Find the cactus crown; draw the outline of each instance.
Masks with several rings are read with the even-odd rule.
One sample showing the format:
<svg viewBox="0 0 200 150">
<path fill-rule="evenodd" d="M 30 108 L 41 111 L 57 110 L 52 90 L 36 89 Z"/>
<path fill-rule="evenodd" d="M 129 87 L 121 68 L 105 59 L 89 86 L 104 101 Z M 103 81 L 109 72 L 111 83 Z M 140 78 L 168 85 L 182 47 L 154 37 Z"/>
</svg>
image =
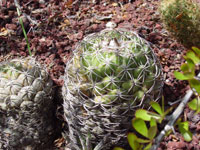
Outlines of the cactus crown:
<svg viewBox="0 0 200 150">
<path fill-rule="evenodd" d="M 106 30 L 96 36 L 92 35 L 88 36 L 80 45 L 77 50 L 74 54 L 72 61 L 68 65 L 68 72 L 69 86 L 69 91 L 73 93 L 75 89 L 74 85 L 80 86 L 75 88 L 80 89 L 80 93 L 85 96 L 92 99 L 100 99 L 100 97 L 104 99 L 103 95 L 109 95 L 110 92 L 114 92 L 116 96 L 115 100 L 120 99 L 133 99 L 134 92 L 141 90 L 147 93 L 151 92 L 151 86 L 154 86 L 157 77 L 159 77 L 161 73 L 159 67 L 160 67 L 155 60 L 155 56 L 153 55 L 149 45 L 143 41 L 137 36 L 130 32 L 124 32 L 116 30 Z M 103 103 L 107 103 L 104 100 Z M 142 85 L 145 83 L 147 85 Z M 77 84 L 75 83 L 80 82 Z"/>
</svg>

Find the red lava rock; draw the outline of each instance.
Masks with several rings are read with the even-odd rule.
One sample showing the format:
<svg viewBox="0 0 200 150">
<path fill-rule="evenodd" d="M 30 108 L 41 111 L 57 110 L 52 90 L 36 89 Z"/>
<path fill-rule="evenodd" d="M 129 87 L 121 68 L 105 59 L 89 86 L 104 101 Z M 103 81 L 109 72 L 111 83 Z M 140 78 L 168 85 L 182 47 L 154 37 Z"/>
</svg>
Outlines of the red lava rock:
<svg viewBox="0 0 200 150">
<path fill-rule="evenodd" d="M 81 30 L 77 35 L 77 39 L 79 39 L 79 40 L 83 38 L 83 32 Z"/>
<path fill-rule="evenodd" d="M 176 147 L 177 143 L 178 142 L 168 142 L 167 146 L 168 148 L 172 148 Z"/>
<path fill-rule="evenodd" d="M 177 149 L 182 149 L 186 148 L 186 143 L 182 141 L 178 142 L 168 142 L 167 146 L 168 148 Z"/>
<path fill-rule="evenodd" d="M 119 23 L 123 22 L 123 19 L 118 17 L 114 17 L 114 22 L 118 24 Z"/>
<path fill-rule="evenodd" d="M 142 3 L 142 1 L 136 1 L 135 4 L 135 6 L 139 7 Z"/>
<path fill-rule="evenodd" d="M 158 56 L 164 56 L 164 53 L 161 51 L 159 51 L 158 54 Z"/>
<path fill-rule="evenodd" d="M 169 46 L 169 44 L 167 43 L 163 43 L 162 48 L 168 48 Z M 159 38 L 160 38 L 160 37 L 159 36 Z"/>
<path fill-rule="evenodd" d="M 46 58 L 46 56 L 41 56 L 40 58 L 41 60 L 45 60 Z"/>
<path fill-rule="evenodd" d="M 162 29 L 162 26 L 161 25 L 157 23 L 155 26 L 155 29 L 160 29 L 158 30 Z"/>
<path fill-rule="evenodd" d="M 186 143 L 183 141 L 179 141 L 181 142 L 177 142 L 177 147 L 178 149 L 182 149 L 186 148 Z"/>
<path fill-rule="evenodd" d="M 128 15 L 125 15 L 123 19 L 126 21 L 129 21 L 132 17 L 132 15 L 130 14 L 126 14 Z"/>
<path fill-rule="evenodd" d="M 198 140 L 197 136 L 193 136 L 193 141 L 192 142 L 197 145 L 199 144 L 199 138 Z"/>
<path fill-rule="evenodd" d="M 51 62 L 52 61 L 48 58 L 46 58 L 44 62 L 46 63 L 44 64 L 50 64 Z"/>
<path fill-rule="evenodd" d="M 12 30 L 16 30 L 17 29 L 17 25 L 13 24 L 6 24 L 6 28 Z"/>
<path fill-rule="evenodd" d="M 58 55 L 61 55 L 63 53 L 63 49 L 58 49 L 58 52 L 57 50 Z"/>
<path fill-rule="evenodd" d="M 52 60 L 55 58 L 55 54 L 52 54 L 48 57 Z"/>
<path fill-rule="evenodd" d="M 199 132 L 200 130 L 200 121 L 196 126 L 196 131 Z"/>
<path fill-rule="evenodd" d="M 167 49 L 166 48 L 165 53 L 168 53 L 166 54 L 170 55 L 174 53 L 177 53 L 172 51 L 173 50 Z"/>
<path fill-rule="evenodd" d="M 157 33 L 150 33 L 148 39 L 148 40 L 152 42 L 156 42 L 162 40 L 162 36 L 161 36 Z"/>
<path fill-rule="evenodd" d="M 176 42 L 173 42 L 170 46 L 170 48 L 173 48 L 177 46 Z"/>
<path fill-rule="evenodd" d="M 82 10 L 83 12 L 87 12 L 89 10 L 88 6 L 87 8 L 83 8 Z"/>
<path fill-rule="evenodd" d="M 96 24 L 94 24 L 91 26 L 92 30 L 96 30 L 98 27 L 98 25 Z"/>
<path fill-rule="evenodd" d="M 167 66 L 164 67 L 164 72 L 168 72 L 169 71 L 169 67 Z"/>
<path fill-rule="evenodd" d="M 193 149 L 197 150 L 199 149 L 195 149 L 193 144 L 188 144 L 187 147 L 188 150 L 193 150 Z"/>
<path fill-rule="evenodd" d="M 22 56 L 26 56 L 27 55 L 26 52 L 20 51 L 20 55 Z"/>
<path fill-rule="evenodd" d="M 155 54 L 161 62 L 165 76 L 166 81 L 164 86 L 163 93 L 167 104 L 168 101 L 174 101 L 184 96 L 185 92 L 189 87 L 186 82 L 179 81 L 175 79 L 173 74 L 174 70 L 180 69 L 180 65 L 184 62 L 183 56 L 187 50 L 182 45 L 178 43 L 169 35 L 160 34 L 165 31 L 160 20 L 159 15 L 156 14 L 159 1 L 157 0 L 153 1 L 147 0 L 134 0 L 130 3 L 126 0 L 121 0 L 121 4 L 116 7 L 112 6 L 113 1 L 103 0 L 93 4 L 92 1 L 85 0 L 79 1 L 74 5 L 66 8 L 63 1 L 45 0 L 45 3 L 40 4 L 36 1 L 31 1 L 31 3 L 27 1 L 20 1 L 21 10 L 32 18 L 42 24 L 34 25 L 27 20 L 31 25 L 27 24 L 26 29 L 29 30 L 31 26 L 33 28 L 28 35 L 30 42 L 31 48 L 35 53 L 35 57 L 43 63 L 49 65 L 49 73 L 57 86 L 62 86 L 64 81 L 59 78 L 64 75 L 64 70 L 65 66 L 77 44 L 87 34 L 100 31 L 105 28 L 105 24 L 109 21 L 105 20 L 100 21 L 93 19 L 97 16 L 108 16 L 109 14 L 113 14 L 113 18 L 111 20 L 118 24 L 118 27 L 125 28 L 132 31 L 137 31 L 148 41 L 152 44 Z M 0 49 L 7 50 L 5 53 L 5 59 L 11 56 L 28 56 L 28 53 L 26 43 L 23 34 L 20 29 L 20 35 L 16 37 L 16 32 L 17 28 L 22 29 L 19 25 L 15 6 L 12 1 L 8 0 L 5 4 L 4 0 L 3 3 L 5 10 L 0 10 L 0 29 L 6 28 L 14 31 L 14 34 L 9 37 L 0 38 Z M 162 143 L 160 148 L 169 150 L 180 149 L 192 150 L 192 148 L 196 150 L 200 149 L 197 145 L 197 139 L 193 139 L 194 141 L 189 144 L 185 147 L 183 142 L 171 142 L 172 138 L 165 138 Z M 192 132 L 199 134 L 200 126 L 198 122 L 194 123 L 193 128 L 192 125 L 193 121 L 188 119 L 191 126 Z M 69 24 L 61 29 L 60 27 L 67 18 L 69 20 Z M 37 13 L 31 13 L 36 10 L 41 10 Z M 143 27 L 143 30 L 138 31 L 138 29 Z M 48 64 L 53 64 L 52 66 Z"/>
</svg>

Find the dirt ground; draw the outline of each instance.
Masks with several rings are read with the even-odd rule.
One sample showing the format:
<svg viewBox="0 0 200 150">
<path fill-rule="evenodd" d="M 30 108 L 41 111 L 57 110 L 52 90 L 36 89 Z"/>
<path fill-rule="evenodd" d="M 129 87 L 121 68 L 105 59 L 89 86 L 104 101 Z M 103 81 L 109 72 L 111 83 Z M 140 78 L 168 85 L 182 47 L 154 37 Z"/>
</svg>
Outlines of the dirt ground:
<svg viewBox="0 0 200 150">
<path fill-rule="evenodd" d="M 160 18 L 158 10 L 159 0 L 76 0 L 24 0 L 19 2 L 23 16 L 24 25 L 26 30 L 27 31 L 32 53 L 37 60 L 46 66 L 50 75 L 53 80 L 58 91 L 63 84 L 63 78 L 65 65 L 68 60 L 71 53 L 75 48 L 76 44 L 86 35 L 92 33 L 100 31 L 105 28 L 105 26 L 108 21 L 112 21 L 116 23 L 118 27 L 127 29 L 132 31 L 136 31 L 139 35 L 151 43 L 154 51 L 161 63 L 163 68 L 165 84 L 164 85 L 163 92 L 166 104 L 174 101 L 184 96 L 187 89 L 189 88 L 186 82 L 175 80 L 173 73 L 175 70 L 179 70 L 180 66 L 184 61 L 183 56 L 187 50 L 183 46 L 174 40 L 163 27 Z M 28 51 L 21 27 L 18 21 L 16 8 L 14 4 L 14 0 L 0 0 L 0 61 L 4 61 L 15 57 L 28 56 Z M 164 139 L 160 146 L 160 149 L 174 150 L 199 150 L 200 146 L 199 142 L 200 138 L 200 117 L 198 114 L 195 118 L 190 110 L 186 108 L 183 115 L 190 123 L 190 129 L 194 135 L 192 142 L 184 142 L 183 138 L 178 133 L 172 134 Z M 62 100 L 58 95 L 57 99 L 58 107 L 58 119 L 62 122 L 64 122 L 62 116 Z M 55 142 L 55 146 L 58 149 L 64 149 L 64 140 L 61 135 Z M 62 130 L 65 128 L 62 125 Z"/>
</svg>

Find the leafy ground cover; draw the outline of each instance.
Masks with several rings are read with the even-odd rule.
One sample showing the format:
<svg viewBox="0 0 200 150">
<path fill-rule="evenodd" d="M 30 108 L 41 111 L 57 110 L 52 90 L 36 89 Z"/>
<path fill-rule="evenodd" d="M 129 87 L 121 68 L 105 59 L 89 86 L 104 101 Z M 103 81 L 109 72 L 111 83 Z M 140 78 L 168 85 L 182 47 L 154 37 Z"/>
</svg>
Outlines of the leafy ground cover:
<svg viewBox="0 0 200 150">
<path fill-rule="evenodd" d="M 68 60 L 71 53 L 75 48 L 77 43 L 86 35 L 90 33 L 97 32 L 105 28 L 106 23 L 109 21 L 115 22 L 119 28 L 124 28 L 135 31 L 152 44 L 155 53 L 161 62 L 163 69 L 165 82 L 163 90 L 166 106 L 170 102 L 177 100 L 184 96 L 185 92 L 189 88 L 187 82 L 176 80 L 173 74 L 175 70 L 179 71 L 180 66 L 184 61 L 183 56 L 187 50 L 183 46 L 175 41 L 163 27 L 157 10 L 160 0 L 136 0 L 132 1 L 124 0 L 72 0 L 24 0 L 19 3 L 21 10 L 26 31 L 27 31 L 31 49 L 33 54 L 41 63 L 46 65 L 51 76 L 57 88 L 57 95 L 56 99 L 58 104 L 58 111 L 57 115 L 59 120 L 63 124 L 62 111 L 62 100 L 59 93 L 59 90 L 63 84 L 63 79 L 65 64 Z M 13 0 L 4 0 L 0 2 L 0 61 L 4 61 L 11 58 L 20 57 L 29 55 L 21 27 L 18 21 L 16 9 Z M 185 142 L 181 136 L 178 133 L 169 135 L 161 144 L 160 149 L 165 149 L 169 150 L 178 149 L 191 149 L 196 150 L 200 149 L 200 115 L 194 115 L 194 112 L 186 108 L 182 116 L 183 120 L 189 120 L 190 128 L 194 136 L 192 142 Z M 55 142 L 55 149 L 63 149 L 64 141 L 62 136 L 58 134 L 58 138 Z M 58 128 L 64 129 L 63 125 Z"/>
</svg>

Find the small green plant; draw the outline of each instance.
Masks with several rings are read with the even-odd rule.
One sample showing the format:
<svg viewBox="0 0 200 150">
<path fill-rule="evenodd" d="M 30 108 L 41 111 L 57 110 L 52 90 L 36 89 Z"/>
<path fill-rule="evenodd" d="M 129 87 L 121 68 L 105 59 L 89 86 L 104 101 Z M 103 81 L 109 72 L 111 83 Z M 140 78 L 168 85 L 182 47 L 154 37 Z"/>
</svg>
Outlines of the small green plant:
<svg viewBox="0 0 200 150">
<path fill-rule="evenodd" d="M 132 149 L 133 150 L 147 150 L 151 149 L 155 141 L 155 138 L 158 134 L 157 123 L 162 124 L 165 119 L 166 121 L 166 115 L 170 113 L 173 109 L 173 107 L 168 108 L 170 109 L 164 110 L 164 97 L 162 100 L 162 106 L 159 105 L 159 103 L 152 101 L 151 100 L 150 104 L 154 111 L 150 111 L 143 109 L 138 109 L 135 113 L 135 117 L 132 121 L 132 125 L 135 130 L 138 134 L 139 132 L 139 136 L 138 136 L 134 133 L 128 133 L 128 136 L 127 136 L 129 144 Z M 189 130 L 189 122 L 185 121 L 186 122 L 181 122 L 180 118 L 176 123 L 175 126 L 178 126 L 178 129 L 184 138 L 185 141 L 191 141 L 192 139 L 192 135 L 190 131 Z M 172 130 L 170 130 L 167 134 L 171 133 Z M 145 138 L 140 138 L 141 136 Z"/>
<path fill-rule="evenodd" d="M 184 138 L 185 141 L 190 142 L 192 139 L 192 134 L 189 130 L 189 122 L 187 121 L 181 122 L 181 119 L 179 119 L 175 125 L 178 125 L 178 128 L 181 134 Z"/>
<path fill-rule="evenodd" d="M 175 71 L 174 74 L 177 79 L 182 80 L 187 80 L 189 82 L 190 86 L 193 90 L 196 96 L 193 100 L 188 103 L 189 108 L 196 111 L 196 113 L 199 113 L 200 111 L 200 97 L 199 99 L 200 93 L 200 79 L 199 75 L 197 76 L 196 77 L 195 70 L 197 70 L 197 68 L 200 62 L 200 49 L 196 48 L 197 47 L 192 47 L 192 50 L 188 51 L 186 55 L 184 57 L 186 61 L 185 63 L 181 65 L 181 71 L 183 72 L 179 72 Z"/>
<path fill-rule="evenodd" d="M 174 38 L 185 46 L 185 47 L 190 48 L 193 46 L 195 46 L 200 48 L 200 41 L 199 43 L 200 35 L 200 29 L 199 31 L 200 25 L 200 3 L 196 0 L 162 0 L 159 8 L 160 12 L 161 18 L 166 28 Z"/>
<path fill-rule="evenodd" d="M 164 108 L 164 99 L 163 97 L 162 107 L 156 102 L 152 101 L 150 104 L 153 109 L 156 112 L 153 112 L 142 109 L 137 110 L 135 114 L 136 119 L 133 119 L 132 124 L 133 128 L 141 135 L 146 138 L 144 139 L 138 137 L 133 133 L 129 133 L 128 136 L 128 140 L 130 147 L 131 145 L 132 150 L 139 150 L 141 149 L 148 150 L 151 148 L 155 138 L 158 132 L 157 125 L 157 123 L 161 124 L 165 118 L 168 113 L 174 108 L 172 107 L 171 107 L 165 111 Z M 182 126 L 180 125 L 180 129 L 182 130 Z M 180 122 L 177 124 L 181 124 L 181 122 Z M 149 129 L 147 126 L 148 123 Z"/>
<path fill-rule="evenodd" d="M 135 117 L 132 121 L 132 125 L 135 130 L 141 136 L 139 137 L 134 133 L 129 133 L 127 137 L 130 147 L 134 150 L 143 150 L 141 149 L 150 150 L 148 149 L 155 150 L 158 148 L 159 144 L 163 138 L 163 136 L 168 135 L 176 126 L 182 136 L 183 136 L 184 140 L 188 142 L 192 140 L 192 134 L 189 130 L 189 121 L 182 121 L 179 117 L 183 110 L 186 104 L 188 104 L 189 108 L 199 113 L 200 111 L 200 77 L 199 79 L 200 73 L 196 77 L 196 72 L 198 69 L 200 61 L 200 49 L 196 48 L 197 47 L 192 47 L 192 49 L 188 51 L 184 57 L 186 61 L 185 63 L 181 65 L 181 72 L 175 71 L 174 74 L 177 79 L 182 80 L 187 80 L 191 88 L 187 93 L 179 105 L 174 111 L 171 115 L 168 123 L 162 131 L 158 134 L 157 124 L 163 123 L 163 120 L 166 120 L 166 115 L 175 108 L 171 107 L 165 111 L 164 108 L 164 99 L 162 99 L 162 107 L 156 102 L 152 101 L 150 104 L 152 108 L 155 112 L 150 111 L 143 109 L 138 109 L 135 113 Z M 193 93 L 197 96 L 189 102 L 189 100 L 193 94 Z M 142 136 L 143 138 L 139 138 Z"/>
<path fill-rule="evenodd" d="M 192 50 L 188 51 L 186 55 L 185 57 L 184 55 L 184 57 L 186 61 L 185 63 L 181 65 L 181 71 L 183 72 L 179 72 L 175 71 L 174 74 L 177 79 L 182 80 L 187 80 L 189 83 L 191 88 L 194 89 L 195 89 L 196 94 L 200 95 L 200 81 L 199 77 L 196 77 L 195 70 L 196 70 L 196 66 L 200 63 L 200 49 L 196 48 L 197 47 L 192 47 Z"/>
<path fill-rule="evenodd" d="M 19 22 L 22 28 L 23 32 L 27 45 L 28 50 L 30 57 L 32 55 L 30 47 L 30 45 L 27 35 L 26 31 L 24 27 L 23 21 L 20 10 L 20 7 L 17 1 L 18 0 L 13 1 L 15 2 L 15 4 L 17 12 L 19 18 Z"/>
</svg>

